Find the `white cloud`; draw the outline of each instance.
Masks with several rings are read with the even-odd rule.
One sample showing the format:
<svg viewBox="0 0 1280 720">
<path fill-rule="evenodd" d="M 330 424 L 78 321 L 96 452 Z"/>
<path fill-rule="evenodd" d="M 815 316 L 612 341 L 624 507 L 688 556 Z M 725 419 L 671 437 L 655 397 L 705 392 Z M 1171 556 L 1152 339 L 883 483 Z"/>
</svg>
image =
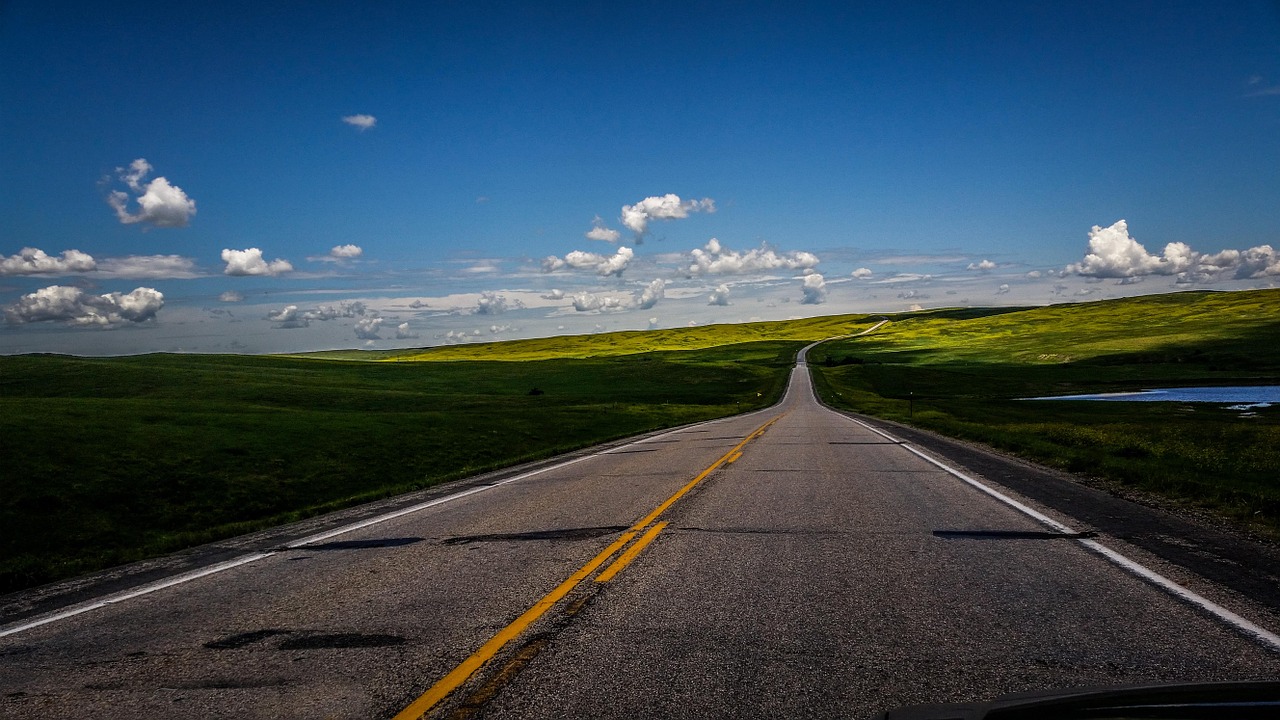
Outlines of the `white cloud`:
<svg viewBox="0 0 1280 720">
<path fill-rule="evenodd" d="M 826 284 L 822 275 L 818 273 L 814 272 L 804 276 L 802 287 L 803 297 L 801 301 L 802 304 L 820 304 L 825 302 L 827 294 Z"/>
<path fill-rule="evenodd" d="M 116 292 L 99 295 L 86 294 L 81 288 L 53 285 L 23 296 L 15 303 L 2 309 L 7 321 L 12 324 L 35 322 L 65 322 L 77 325 L 117 326 L 129 322 L 138 323 L 153 319 L 164 303 L 164 295 L 153 288 L 140 287 L 126 294 Z"/>
<path fill-rule="evenodd" d="M 343 244 L 345 245 L 334 246 L 329 253 L 330 257 L 336 259 L 353 259 L 362 256 L 363 252 L 362 248 L 353 244 Z"/>
<path fill-rule="evenodd" d="M 486 291 L 481 293 L 474 312 L 480 315 L 497 315 L 510 310 L 524 308 L 524 303 L 518 300 L 510 300 L 506 297 L 495 292 Z"/>
<path fill-rule="evenodd" d="M 692 212 L 715 212 L 714 200 L 710 198 L 699 200 L 683 200 L 676 194 L 668 194 L 661 196 L 648 197 L 633 205 L 623 205 L 619 219 L 622 224 L 634 232 L 637 237 L 645 235 L 651 220 L 679 219 L 685 218 Z"/>
<path fill-rule="evenodd" d="M 872 277 L 873 273 L 869 268 L 861 267 L 854 270 L 851 274 L 852 277 L 858 279 L 866 279 Z"/>
<path fill-rule="evenodd" d="M 235 291 L 224 291 L 219 297 L 219 302 L 230 303 L 235 303 L 242 302 L 244 298 L 243 294 Z"/>
<path fill-rule="evenodd" d="M 620 231 L 605 227 L 603 220 L 597 215 L 593 220 L 593 228 L 585 234 L 586 239 L 615 243 L 619 241 L 621 237 Z"/>
<path fill-rule="evenodd" d="M 1003 295 L 1009 293 L 1011 289 L 1009 284 L 1001 284 L 996 291 L 996 295 Z"/>
<path fill-rule="evenodd" d="M 551 256 L 544 259 L 542 266 L 543 272 L 551 272 L 566 268 L 585 270 L 593 270 L 602 276 L 615 275 L 620 277 L 630 263 L 634 255 L 634 251 L 630 248 L 624 246 L 619 248 L 612 256 L 607 256 L 578 250 L 572 251 L 562 258 Z"/>
<path fill-rule="evenodd" d="M 362 132 L 374 127 L 377 122 L 376 117 L 368 114 L 356 114 L 347 116 L 341 118 L 342 122 L 357 128 Z"/>
<path fill-rule="evenodd" d="M 708 301 L 708 305 L 725 306 L 729 306 L 730 289 L 727 284 L 720 284 L 710 295 Z"/>
<path fill-rule="evenodd" d="M 257 248 L 249 248 L 244 250 L 223 249 L 221 255 L 222 260 L 227 263 L 224 273 L 233 276 L 253 276 L 268 275 L 272 276 L 293 271 L 293 266 L 288 262 L 281 259 L 272 260 L 269 264 L 265 261 L 261 250 Z"/>
<path fill-rule="evenodd" d="M 1269 245 L 1263 245 L 1244 250 L 1227 249 L 1211 255 L 1197 252 L 1184 242 L 1168 243 L 1160 256 L 1148 253 L 1145 247 L 1129 236 L 1126 222 L 1121 220 L 1106 229 L 1095 225 L 1089 234 L 1089 252 L 1080 263 L 1068 265 L 1065 271 L 1087 277 L 1124 279 L 1153 275 L 1176 275 L 1179 283 L 1211 282 L 1221 279 L 1251 279 L 1280 276 L 1280 254 Z"/>
<path fill-rule="evenodd" d="M 154 168 L 144 159 L 140 158 L 133 161 L 128 168 L 116 168 L 120 178 L 134 194 L 139 210 L 135 213 L 129 211 L 130 194 L 116 189 L 110 193 L 107 200 L 122 223 L 129 224 L 144 222 L 160 227 L 184 227 L 196 212 L 196 204 L 180 187 L 173 185 L 164 177 L 158 177 L 143 185 L 142 181 Z"/>
<path fill-rule="evenodd" d="M 414 339 L 419 338 L 419 335 L 411 331 L 410 326 L 408 322 L 403 322 L 396 327 L 396 339 Z"/>
<path fill-rule="evenodd" d="M 540 296 L 542 299 L 553 300 L 559 300 L 565 298 L 565 291 L 558 289 L 551 289 L 549 292 Z"/>
<path fill-rule="evenodd" d="M 585 292 L 574 294 L 572 301 L 574 309 L 579 312 L 598 311 L 608 311 L 619 310 L 623 308 L 623 303 L 618 298 L 610 296 L 601 296 Z"/>
<path fill-rule="evenodd" d="M 987 272 L 995 269 L 998 267 L 996 263 L 988 259 L 984 259 L 977 263 L 969 263 L 967 267 L 968 270 L 973 271 Z"/>
<path fill-rule="evenodd" d="M 136 279 L 189 279 L 201 276 L 193 259 L 177 255 L 149 255 L 147 256 L 128 256 L 120 258 L 106 258 L 98 264 L 98 271 L 105 275 L 116 277 Z"/>
<path fill-rule="evenodd" d="M 462 270 L 469 274 L 482 274 L 495 273 L 500 271 L 500 267 L 492 260 L 482 260 Z"/>
<path fill-rule="evenodd" d="M 6 257 L 0 256 L 0 276 L 11 275 L 62 274 L 94 271 L 97 265 L 93 257 L 88 254 L 74 249 L 63 251 L 60 257 L 47 255 L 44 251 L 36 248 L 24 247 L 17 254 Z"/>
<path fill-rule="evenodd" d="M 704 248 L 691 251 L 691 262 L 688 267 L 688 272 L 695 274 L 740 274 L 758 272 L 776 269 L 810 269 L 818 265 L 819 259 L 811 253 L 803 251 L 780 254 L 764 246 L 741 253 L 723 247 L 716 238 L 711 238 Z"/>
<path fill-rule="evenodd" d="M 655 279 L 647 286 L 642 291 L 637 300 L 637 308 L 646 310 L 653 308 L 659 300 L 663 298 L 665 293 L 665 281 L 661 279 Z"/>
<path fill-rule="evenodd" d="M 268 312 L 267 319 L 278 324 L 276 329 L 292 329 L 309 327 L 310 319 L 304 316 L 296 305 L 289 305 L 281 310 Z"/>
<path fill-rule="evenodd" d="M 362 301 L 353 301 L 351 302 L 340 302 L 337 307 L 330 305 L 322 305 L 312 310 L 306 311 L 302 316 L 308 320 L 315 320 L 326 321 L 338 318 L 353 318 L 363 316 L 367 313 L 367 306 Z"/>
<path fill-rule="evenodd" d="M 1163 256 L 1156 256 L 1147 252 L 1145 247 L 1129 236 L 1126 220 L 1122 219 L 1106 228 L 1094 225 L 1089 234 L 1089 252 L 1080 263 L 1067 266 L 1068 271 L 1087 277 L 1116 278 L 1151 274 L 1170 275 L 1187 270 L 1191 263 L 1190 248 L 1182 243 L 1171 243 L 1167 245 Z"/>
<path fill-rule="evenodd" d="M 897 284 L 913 282 L 927 282 L 932 280 L 932 275 L 928 274 L 910 273 L 898 273 L 890 277 L 875 282 L 875 284 Z"/>
<path fill-rule="evenodd" d="M 1032 279 L 1038 279 L 1042 277 L 1043 273 L 1040 271 L 1032 270 L 1034 271 L 1029 271 L 1026 275 L 1027 278 Z"/>
<path fill-rule="evenodd" d="M 366 317 L 357 321 L 354 328 L 357 339 L 374 340 L 381 339 L 379 335 L 379 331 L 384 321 L 382 317 Z"/>
</svg>

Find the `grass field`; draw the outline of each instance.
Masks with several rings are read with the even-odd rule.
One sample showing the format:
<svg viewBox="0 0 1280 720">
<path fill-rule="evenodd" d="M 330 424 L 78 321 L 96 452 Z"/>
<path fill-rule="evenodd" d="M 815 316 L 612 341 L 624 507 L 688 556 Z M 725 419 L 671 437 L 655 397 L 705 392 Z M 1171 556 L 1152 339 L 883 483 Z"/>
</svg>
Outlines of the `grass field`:
<svg viewBox="0 0 1280 720">
<path fill-rule="evenodd" d="M 0 357 L 0 455 L 4 460 L 0 513 L 0 593 L 221 538 L 458 477 L 653 429 L 727 415 L 772 403 L 781 391 L 799 341 L 772 341 L 601 358 L 497 362 L 374 363 L 275 357 L 171 355 L 100 358 L 53 356 Z"/>
<path fill-rule="evenodd" d="M 1280 290 L 1225 293 L 1184 293 L 1040 308 L 934 311 L 897 316 L 873 335 L 821 345 L 811 356 L 820 393 L 832 404 L 982 442 L 1054 466 L 1223 513 L 1248 524 L 1261 533 L 1280 539 L 1280 408 L 1264 408 L 1250 415 L 1213 406 L 1184 403 L 1102 403 L 1082 401 L 1025 401 L 1025 397 L 1195 385 L 1280 384 Z"/>
</svg>

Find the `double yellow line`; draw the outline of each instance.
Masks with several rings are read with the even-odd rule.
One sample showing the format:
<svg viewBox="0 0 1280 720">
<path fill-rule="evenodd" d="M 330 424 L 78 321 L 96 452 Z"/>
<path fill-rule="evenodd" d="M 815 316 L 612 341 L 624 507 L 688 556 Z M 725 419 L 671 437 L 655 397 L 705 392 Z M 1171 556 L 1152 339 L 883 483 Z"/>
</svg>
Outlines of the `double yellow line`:
<svg viewBox="0 0 1280 720">
<path fill-rule="evenodd" d="M 640 534 L 639 539 L 594 579 L 597 584 L 610 581 L 648 546 L 669 523 L 655 522 L 664 512 L 718 468 L 736 461 L 747 444 L 760 436 L 773 424 L 782 418 L 781 414 L 763 424 L 625 532 L 616 540 L 494 636 L 407 707 L 395 716 L 394 720 L 418 720 L 469 679 L 505 646 L 519 635 Z"/>
</svg>

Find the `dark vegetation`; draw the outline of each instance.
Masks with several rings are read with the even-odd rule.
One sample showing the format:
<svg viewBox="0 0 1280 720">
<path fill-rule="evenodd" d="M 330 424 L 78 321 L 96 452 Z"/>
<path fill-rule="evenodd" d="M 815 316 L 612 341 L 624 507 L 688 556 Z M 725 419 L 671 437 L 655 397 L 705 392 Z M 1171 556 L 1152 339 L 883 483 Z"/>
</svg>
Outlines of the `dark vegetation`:
<svg viewBox="0 0 1280 720">
<path fill-rule="evenodd" d="M 829 403 L 987 444 L 1068 471 L 1105 480 L 1111 486 L 1149 493 L 1230 516 L 1264 535 L 1280 539 L 1280 407 L 1243 411 L 1196 403 L 1137 403 L 1022 400 L 1018 398 L 1183 386 L 1280 384 L 1280 290 L 1226 293 L 1186 293 L 1033 309 L 918 313 L 898 317 L 872 335 L 820 345 L 811 356 L 819 392 Z"/>
<path fill-rule="evenodd" d="M 516 362 L 373 363 L 274 357 L 165 355 L 106 358 L 51 356 L 0 357 L 0 593 L 210 541 L 503 466 L 646 431 L 731 414 L 773 403 L 779 396 L 799 341 L 774 341 L 674 352 L 651 352 L 599 359 L 556 359 Z"/>
</svg>

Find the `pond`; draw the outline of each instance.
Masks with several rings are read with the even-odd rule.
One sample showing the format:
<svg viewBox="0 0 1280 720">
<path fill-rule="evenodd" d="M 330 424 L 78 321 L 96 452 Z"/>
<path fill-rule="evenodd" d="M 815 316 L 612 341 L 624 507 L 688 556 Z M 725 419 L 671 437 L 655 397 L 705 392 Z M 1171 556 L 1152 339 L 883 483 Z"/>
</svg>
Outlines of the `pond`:
<svg viewBox="0 0 1280 720">
<path fill-rule="evenodd" d="M 1191 387 L 1155 389 L 1132 392 L 1092 394 L 1025 398 L 1029 400 L 1080 400 L 1146 402 L 1194 402 L 1230 405 L 1232 409 L 1244 409 L 1270 406 L 1280 402 L 1280 385 L 1273 386 L 1247 386 Z"/>
</svg>

